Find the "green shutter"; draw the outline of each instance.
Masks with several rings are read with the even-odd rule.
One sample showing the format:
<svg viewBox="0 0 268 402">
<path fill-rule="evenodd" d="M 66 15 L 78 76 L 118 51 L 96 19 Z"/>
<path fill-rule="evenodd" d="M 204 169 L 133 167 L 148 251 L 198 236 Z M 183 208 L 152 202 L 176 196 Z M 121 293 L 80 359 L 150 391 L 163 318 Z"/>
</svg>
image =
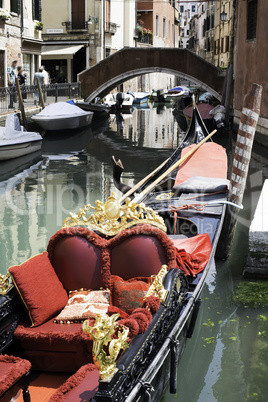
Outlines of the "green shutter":
<svg viewBox="0 0 268 402">
<path fill-rule="evenodd" d="M 42 0 L 37 0 L 38 4 L 38 18 L 39 16 L 38 20 L 41 21 L 42 19 Z"/>
<path fill-rule="evenodd" d="M 17 0 L 17 14 L 21 14 L 21 0 Z"/>
<path fill-rule="evenodd" d="M 36 19 L 35 8 L 35 0 L 32 0 L 32 19 L 35 20 Z"/>
</svg>

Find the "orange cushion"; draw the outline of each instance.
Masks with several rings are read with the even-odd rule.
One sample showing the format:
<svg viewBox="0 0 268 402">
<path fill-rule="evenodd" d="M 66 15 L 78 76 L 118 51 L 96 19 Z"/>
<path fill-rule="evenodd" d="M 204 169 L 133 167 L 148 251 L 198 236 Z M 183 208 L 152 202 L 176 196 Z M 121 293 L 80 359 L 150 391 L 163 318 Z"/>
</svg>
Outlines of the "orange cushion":
<svg viewBox="0 0 268 402">
<path fill-rule="evenodd" d="M 133 278 L 125 281 L 120 277 L 112 274 L 110 287 L 111 295 L 111 301 L 112 305 L 117 307 L 129 314 L 131 314 L 134 309 L 141 307 L 144 301 L 146 294 L 149 289 L 151 282 L 151 278 Z"/>
<path fill-rule="evenodd" d="M 213 142 L 205 143 L 199 148 L 188 158 L 183 163 L 179 168 L 175 182 L 175 186 L 176 186 L 193 177 L 198 175 L 199 176 L 219 178 L 227 178 L 227 157 L 226 152 L 224 148 L 218 144 Z M 196 144 L 192 144 L 182 150 L 182 157 L 186 154 L 196 146 Z"/>
<path fill-rule="evenodd" d="M 45 322 L 50 318 L 56 315 L 59 311 L 63 309 L 68 300 L 68 295 L 58 278 L 48 258 L 47 252 L 35 256 L 18 266 L 9 267 L 9 271 L 12 277 L 13 282 L 28 313 L 32 326 L 37 326 Z"/>
</svg>

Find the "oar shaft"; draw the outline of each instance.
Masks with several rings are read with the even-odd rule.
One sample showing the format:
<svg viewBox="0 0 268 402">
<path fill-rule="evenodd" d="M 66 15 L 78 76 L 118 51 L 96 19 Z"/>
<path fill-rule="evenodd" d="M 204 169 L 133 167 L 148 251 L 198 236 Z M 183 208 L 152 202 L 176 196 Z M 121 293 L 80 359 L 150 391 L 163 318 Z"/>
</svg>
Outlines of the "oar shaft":
<svg viewBox="0 0 268 402">
<path fill-rule="evenodd" d="M 119 199 L 119 203 L 121 203 L 128 197 L 132 194 L 142 185 L 151 177 L 161 169 L 168 160 L 167 158 L 166 160 L 153 171 L 148 175 L 141 180 L 127 192 Z"/>
<path fill-rule="evenodd" d="M 181 158 L 165 172 L 160 176 L 152 183 L 147 187 L 145 188 L 143 192 L 139 194 L 138 199 L 140 199 L 149 192 L 161 181 L 170 173 L 180 165 L 188 158 L 199 148 L 217 132 L 217 130 L 214 130 L 206 137 L 191 150 Z"/>
</svg>

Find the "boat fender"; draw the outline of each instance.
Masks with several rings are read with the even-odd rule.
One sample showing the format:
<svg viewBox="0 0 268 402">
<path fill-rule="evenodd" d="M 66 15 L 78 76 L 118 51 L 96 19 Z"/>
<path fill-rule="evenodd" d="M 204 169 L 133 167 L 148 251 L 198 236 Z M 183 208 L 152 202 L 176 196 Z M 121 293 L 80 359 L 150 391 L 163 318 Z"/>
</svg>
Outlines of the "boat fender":
<svg viewBox="0 0 268 402">
<path fill-rule="evenodd" d="M 179 352 L 179 348 L 180 344 L 179 340 L 177 340 L 171 339 L 170 346 L 170 393 L 172 394 L 176 394 L 177 390 L 177 374 L 178 368 Z"/>
<path fill-rule="evenodd" d="M 187 338 L 191 338 L 194 331 L 194 329 L 196 321 L 198 315 L 199 309 L 201 303 L 201 299 L 197 299 L 196 303 L 195 304 L 193 309 L 193 313 L 191 319 L 188 329 L 187 334 Z"/>
<path fill-rule="evenodd" d="M 141 391 L 142 389 L 143 402 L 151 402 L 151 396 L 152 394 L 155 390 L 153 386 L 148 382 L 144 382 L 140 380 L 139 382 L 143 385 L 142 386 Z"/>
</svg>

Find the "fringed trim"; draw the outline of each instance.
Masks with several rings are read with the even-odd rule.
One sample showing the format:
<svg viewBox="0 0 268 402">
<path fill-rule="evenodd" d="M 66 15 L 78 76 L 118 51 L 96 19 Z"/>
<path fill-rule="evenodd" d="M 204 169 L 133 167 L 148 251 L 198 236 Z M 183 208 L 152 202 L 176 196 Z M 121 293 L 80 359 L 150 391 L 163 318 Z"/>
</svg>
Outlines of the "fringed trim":
<svg viewBox="0 0 268 402">
<path fill-rule="evenodd" d="M 29 371 L 31 367 L 31 363 L 27 360 L 12 356 L 5 355 L 1 355 L 0 358 L 0 366 L 2 362 L 3 363 L 13 363 L 13 364 L 5 374 L 1 376 L 0 381 L 0 397 L 6 392 L 24 375 L 29 372 Z"/>
<path fill-rule="evenodd" d="M 102 283 L 104 288 L 109 288 L 111 273 L 111 249 L 119 245 L 126 239 L 132 236 L 150 236 L 158 239 L 164 250 L 166 257 L 166 263 L 169 269 L 177 268 L 176 261 L 176 252 L 173 243 L 163 231 L 148 224 L 138 225 L 128 229 L 124 230 L 114 237 L 108 240 L 101 237 L 94 232 L 86 228 L 80 227 L 72 227 L 61 229 L 54 234 L 50 239 L 47 249 L 49 259 L 53 267 L 55 248 L 58 242 L 62 239 L 69 236 L 79 236 L 85 238 L 88 242 L 97 247 L 101 250 L 101 273 Z"/>
<path fill-rule="evenodd" d="M 83 366 L 76 372 L 76 373 L 67 379 L 65 383 L 61 385 L 58 389 L 52 396 L 49 400 L 49 402 L 61 402 L 65 400 L 65 398 L 66 394 L 76 387 L 80 385 L 85 378 L 90 372 L 97 371 L 96 365 L 92 364 L 88 364 Z"/>
</svg>

